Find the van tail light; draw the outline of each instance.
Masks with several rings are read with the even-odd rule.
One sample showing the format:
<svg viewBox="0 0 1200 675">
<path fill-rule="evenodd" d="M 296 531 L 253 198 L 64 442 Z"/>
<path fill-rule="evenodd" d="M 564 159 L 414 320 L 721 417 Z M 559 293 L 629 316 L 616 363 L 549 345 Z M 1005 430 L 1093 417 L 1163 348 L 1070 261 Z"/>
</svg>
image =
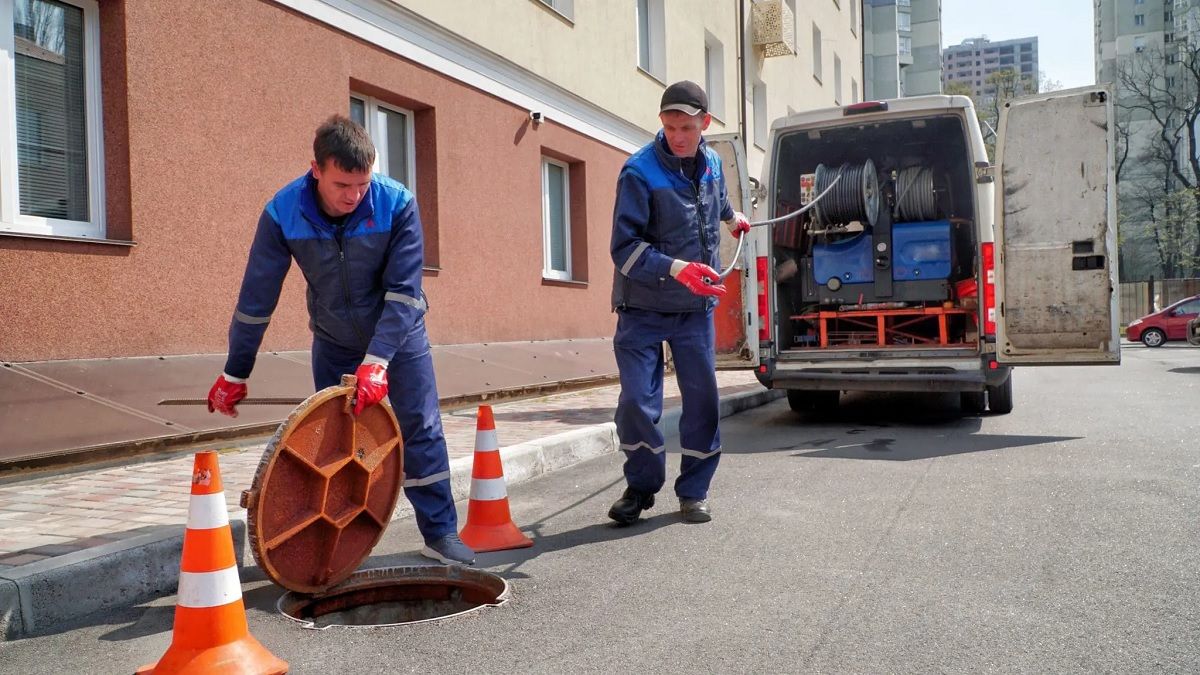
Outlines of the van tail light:
<svg viewBox="0 0 1200 675">
<path fill-rule="evenodd" d="M 985 335 L 994 337 L 996 333 L 996 302 L 995 279 L 995 258 L 994 243 L 988 242 L 982 244 L 983 274 L 984 274 L 983 287 L 984 325 L 984 331 Z"/>
<path fill-rule="evenodd" d="M 843 107 L 843 115 L 846 116 L 875 112 L 879 112 L 888 110 L 888 105 L 886 101 L 866 101 Z"/>
<path fill-rule="evenodd" d="M 768 267 L 768 260 L 766 256 L 756 257 L 757 287 L 757 308 L 759 320 L 759 337 L 760 343 L 770 342 L 771 337 L 771 319 L 768 313 L 768 284 L 769 280 Z"/>
</svg>

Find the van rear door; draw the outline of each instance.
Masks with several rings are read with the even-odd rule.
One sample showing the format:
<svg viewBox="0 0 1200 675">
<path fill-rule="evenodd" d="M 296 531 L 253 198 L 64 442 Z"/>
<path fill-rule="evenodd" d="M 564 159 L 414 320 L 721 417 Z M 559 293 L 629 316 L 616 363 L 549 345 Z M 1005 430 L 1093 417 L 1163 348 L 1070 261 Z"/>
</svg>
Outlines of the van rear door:
<svg viewBox="0 0 1200 675">
<path fill-rule="evenodd" d="M 732 272 L 724 281 L 727 291 L 714 312 L 714 321 L 716 332 L 716 366 L 721 369 L 752 368 L 758 364 L 757 338 L 759 317 L 755 311 L 757 295 L 757 277 L 754 272 L 755 255 L 753 238 L 748 236 Z M 739 134 L 718 134 L 705 137 L 705 142 L 720 155 L 730 203 L 734 209 L 745 214 L 751 214 L 750 193 L 744 151 Z M 726 229 L 721 227 L 720 258 L 725 268 L 732 262 L 739 242 Z"/>
<path fill-rule="evenodd" d="M 996 284 L 997 361 L 1007 365 L 1070 364 L 1116 364 L 1120 362 L 1116 284 L 1116 194 L 1114 168 L 1114 125 L 1111 92 L 1107 86 L 1093 86 L 1012 100 L 1001 110 L 996 159 Z"/>
</svg>

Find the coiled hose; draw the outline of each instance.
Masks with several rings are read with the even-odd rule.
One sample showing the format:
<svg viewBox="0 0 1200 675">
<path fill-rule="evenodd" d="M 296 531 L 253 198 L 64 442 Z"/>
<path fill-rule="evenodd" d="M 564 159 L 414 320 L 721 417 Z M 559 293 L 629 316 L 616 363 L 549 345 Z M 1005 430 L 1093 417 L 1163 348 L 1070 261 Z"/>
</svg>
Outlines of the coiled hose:
<svg viewBox="0 0 1200 675">
<path fill-rule="evenodd" d="M 937 205 L 932 171 L 929 167 L 913 166 L 900 170 L 896 180 L 896 222 L 912 222 L 934 220 L 937 216 Z"/>
<path fill-rule="evenodd" d="M 873 161 L 868 159 L 861 164 L 845 163 L 835 170 L 820 164 L 816 168 L 816 191 L 821 192 L 834 185 L 834 181 L 841 177 L 840 185 L 827 196 L 816 210 L 816 215 L 819 222 L 825 226 L 842 225 L 854 221 L 864 222 L 872 226 L 877 222 L 880 200 L 880 191 L 878 177 Z"/>
</svg>

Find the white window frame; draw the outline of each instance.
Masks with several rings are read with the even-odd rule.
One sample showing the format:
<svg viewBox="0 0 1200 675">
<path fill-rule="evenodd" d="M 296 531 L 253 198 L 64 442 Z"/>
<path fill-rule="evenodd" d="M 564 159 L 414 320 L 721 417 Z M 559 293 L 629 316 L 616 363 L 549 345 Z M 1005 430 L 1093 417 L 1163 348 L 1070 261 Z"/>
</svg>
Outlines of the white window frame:
<svg viewBox="0 0 1200 675">
<path fill-rule="evenodd" d="M 765 83 L 758 81 L 753 84 L 752 90 L 753 123 L 754 137 L 753 142 L 756 147 L 765 151 L 768 146 L 769 130 L 767 104 L 767 89 Z"/>
<path fill-rule="evenodd" d="M 540 170 L 541 174 L 543 241 L 543 278 L 564 281 L 572 280 L 571 216 L 570 211 L 570 166 L 566 163 L 543 155 Z M 550 246 L 551 234 L 549 170 L 548 165 L 559 166 L 563 171 L 563 224 L 564 262 L 565 270 L 552 269 L 552 258 Z"/>
<path fill-rule="evenodd" d="M 705 88 L 709 103 L 709 113 L 718 120 L 723 120 L 725 113 L 725 61 L 723 44 L 719 39 L 706 31 L 704 48 L 705 62 Z"/>
<path fill-rule="evenodd" d="M 786 0 L 786 3 L 792 14 L 793 32 L 793 47 L 798 46 L 800 39 L 800 25 L 801 27 L 800 16 L 796 4 L 796 0 Z M 794 56 L 798 59 L 800 50 L 794 47 Z"/>
<path fill-rule="evenodd" d="M 823 82 L 823 71 L 822 54 L 823 50 L 822 41 L 822 32 L 815 22 L 812 25 L 813 52 L 812 57 L 813 61 L 812 68 L 814 78 L 819 82 Z"/>
<path fill-rule="evenodd" d="M 635 0 L 635 11 L 636 61 L 638 69 L 661 82 L 665 82 L 665 9 L 663 0 L 644 0 L 646 7 L 646 31 L 643 35 L 641 16 L 641 0 Z M 647 63 L 642 63 L 641 48 L 644 40 L 647 47 Z"/>
<path fill-rule="evenodd" d="M 573 12 L 574 4 L 574 0 L 539 0 L 540 3 L 569 21 L 574 22 Z"/>
<path fill-rule="evenodd" d="M 365 128 L 376 149 L 376 157 L 372 170 L 383 175 L 390 175 L 381 171 L 385 161 L 390 164 L 386 140 L 386 125 L 382 124 L 381 111 L 387 111 L 402 115 L 406 118 L 406 156 L 404 160 L 406 164 L 405 174 L 407 179 L 404 185 L 415 194 L 417 182 L 415 152 L 415 115 L 413 111 L 383 102 L 375 98 L 351 91 L 350 98 L 357 99 L 364 103 L 364 112 Z"/>
<path fill-rule="evenodd" d="M 839 56 L 835 51 L 834 56 L 834 97 L 835 105 L 842 105 L 842 63 Z"/>
<path fill-rule="evenodd" d="M 106 237 L 103 125 L 101 93 L 99 8 L 96 0 L 56 0 L 63 3 L 83 10 L 84 69 L 87 162 L 88 180 L 88 221 L 80 221 L 21 215 L 19 204 L 19 167 L 17 147 L 14 9 L 14 2 L 0 0 L 0 233 L 24 234 L 54 237 L 102 239 Z"/>
</svg>

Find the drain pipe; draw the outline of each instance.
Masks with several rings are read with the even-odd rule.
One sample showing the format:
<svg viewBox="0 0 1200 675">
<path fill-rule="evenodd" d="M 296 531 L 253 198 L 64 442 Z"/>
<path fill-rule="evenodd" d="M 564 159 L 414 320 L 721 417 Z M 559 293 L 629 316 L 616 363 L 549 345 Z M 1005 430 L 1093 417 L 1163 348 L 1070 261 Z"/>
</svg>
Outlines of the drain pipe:
<svg viewBox="0 0 1200 675">
<path fill-rule="evenodd" d="M 745 53 L 745 0 L 738 0 L 737 7 L 738 12 L 736 37 L 737 49 L 739 103 L 739 116 L 738 125 L 744 153 L 748 153 L 748 145 L 746 123 L 746 102 Z"/>
</svg>

